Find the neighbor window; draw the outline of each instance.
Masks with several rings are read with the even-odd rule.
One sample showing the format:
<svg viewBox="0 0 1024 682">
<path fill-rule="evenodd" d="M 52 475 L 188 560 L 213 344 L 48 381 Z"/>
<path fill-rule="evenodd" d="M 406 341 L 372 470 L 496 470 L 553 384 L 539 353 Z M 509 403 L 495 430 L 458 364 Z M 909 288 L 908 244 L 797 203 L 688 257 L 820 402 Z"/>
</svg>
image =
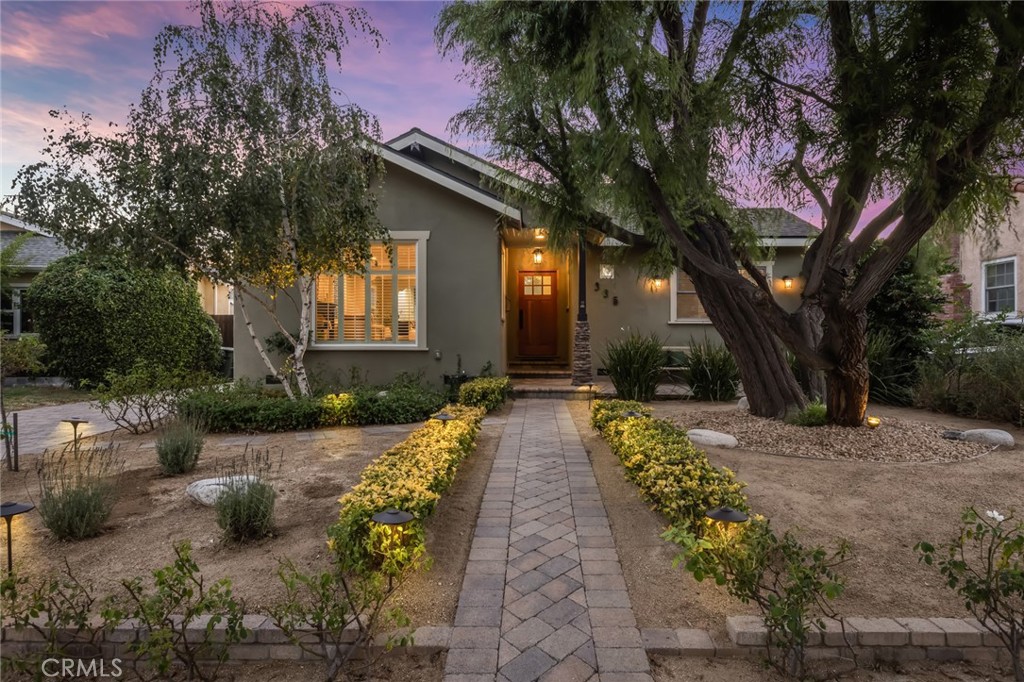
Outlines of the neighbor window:
<svg viewBox="0 0 1024 682">
<path fill-rule="evenodd" d="M 315 304 L 315 344 L 320 345 L 354 346 L 365 345 L 370 346 L 385 345 L 423 347 L 425 264 L 425 236 L 412 239 L 398 238 L 397 232 L 390 249 L 382 243 L 372 245 L 370 261 L 364 273 L 343 275 L 325 274 L 317 277 Z"/>
<path fill-rule="evenodd" d="M 32 314 L 25 304 L 25 289 L 21 288 L 5 290 L 0 295 L 0 323 L 3 335 L 12 336 L 34 333 L 34 326 Z"/>
<path fill-rule="evenodd" d="M 1016 290 L 1016 258 L 1009 258 L 983 264 L 984 312 L 989 313 L 1013 312 L 1017 311 Z"/>
<path fill-rule="evenodd" d="M 697 323 L 708 323 L 709 319 L 697 295 L 693 282 L 685 272 L 677 269 L 672 276 L 672 288 L 673 294 L 670 300 L 670 322 Z M 764 275 L 770 284 L 772 279 L 772 263 L 768 262 L 755 263 L 756 268 Z M 746 279 L 751 279 L 748 273 L 744 270 L 739 271 Z"/>
</svg>

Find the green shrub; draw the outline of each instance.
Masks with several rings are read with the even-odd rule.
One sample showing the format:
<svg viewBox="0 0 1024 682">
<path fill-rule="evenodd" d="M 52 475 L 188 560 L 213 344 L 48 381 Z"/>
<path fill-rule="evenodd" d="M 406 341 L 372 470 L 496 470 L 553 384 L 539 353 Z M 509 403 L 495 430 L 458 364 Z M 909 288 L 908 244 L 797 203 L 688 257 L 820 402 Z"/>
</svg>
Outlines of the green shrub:
<svg viewBox="0 0 1024 682">
<path fill-rule="evenodd" d="M 623 417 L 623 413 L 630 411 L 640 413 L 647 418 L 652 414 L 649 408 L 636 401 L 618 400 L 598 400 L 593 403 L 591 410 L 591 425 L 595 430 L 603 431 L 607 424 Z"/>
<path fill-rule="evenodd" d="M 75 382 L 86 380 L 96 383 L 103 381 L 109 371 L 128 373 L 140 358 L 167 370 L 217 371 L 221 362 L 219 333 L 213 320 L 203 311 L 195 283 L 169 271 L 154 271 L 137 269 L 116 258 L 92 258 L 82 254 L 73 254 L 54 262 L 34 280 L 28 291 L 28 301 L 34 312 L 41 339 L 46 344 L 53 369 L 62 376 Z"/>
<path fill-rule="evenodd" d="M 601 432 L 624 467 L 627 478 L 635 483 L 651 506 L 681 528 L 698 527 L 708 509 L 720 506 L 747 509 L 746 499 L 742 492 L 744 484 L 736 480 L 733 472 L 726 468 L 718 469 L 711 464 L 704 452 L 696 449 L 683 431 L 666 421 L 643 416 L 631 418 L 620 415 L 631 408 L 630 404 L 617 401 L 610 407 L 606 401 L 596 401 L 592 416 L 592 423 L 602 423 Z"/>
<path fill-rule="evenodd" d="M 890 331 L 884 329 L 880 331 L 869 331 L 867 338 L 867 357 L 870 375 L 869 391 L 871 400 L 876 403 L 895 405 L 909 405 L 913 400 L 913 388 L 918 376 L 914 361 L 899 352 L 899 342 Z"/>
<path fill-rule="evenodd" d="M 805 651 L 811 627 L 825 630 L 824 617 L 836 617 L 829 603 L 843 593 L 844 581 L 835 571 L 836 567 L 847 560 L 851 549 L 846 541 L 840 541 L 836 550 L 830 552 L 821 547 L 806 548 L 788 530 L 780 539 L 765 519 L 756 516 L 742 524 L 729 524 L 702 519 L 703 533 L 696 533 L 693 528 L 671 527 L 662 537 L 680 545 L 682 551 L 674 563 L 682 563 L 698 582 L 710 577 L 741 602 L 755 604 L 761 612 L 769 637 L 768 661 L 780 672 L 803 680 Z"/>
<path fill-rule="evenodd" d="M 452 483 L 459 464 L 475 448 L 475 438 L 485 411 L 481 408 L 448 404 L 443 410 L 457 418 L 446 423 L 430 420 L 406 439 L 374 460 L 363 470 L 360 482 L 341 498 L 339 520 L 329 530 L 329 544 L 344 570 L 362 571 L 391 562 L 390 572 L 399 572 L 405 563 L 389 555 L 380 556 L 380 529 L 369 521 L 375 513 L 391 508 L 407 511 L 417 519 L 405 527 L 404 551 L 398 558 L 413 561 L 421 552 L 423 543 L 422 520 L 431 514 L 440 496 Z"/>
<path fill-rule="evenodd" d="M 324 409 L 320 398 L 298 398 L 292 401 L 283 393 L 261 388 L 240 380 L 231 386 L 210 388 L 193 392 L 178 403 L 178 414 L 204 423 L 211 432 L 268 432 L 315 429 L 322 425 Z"/>
<path fill-rule="evenodd" d="M 665 357 L 660 339 L 654 333 L 645 336 L 633 331 L 626 339 L 609 342 L 601 359 L 619 398 L 646 402 L 652 400 L 655 396 L 660 369 Z"/>
<path fill-rule="evenodd" d="M 0 377 L 6 377 L 26 375 L 41 375 L 46 369 L 44 358 L 47 348 L 38 337 L 33 335 L 23 335 L 14 341 L 5 338 L 0 333 Z"/>
<path fill-rule="evenodd" d="M 735 399 L 740 378 L 737 366 L 731 354 L 725 346 L 708 341 L 698 342 L 691 341 L 686 370 L 684 375 L 693 395 L 697 400 L 726 401 Z"/>
<path fill-rule="evenodd" d="M 38 510 L 45 526 L 58 540 L 76 540 L 92 537 L 101 533 L 117 499 L 119 479 L 124 467 L 124 461 L 116 447 L 84 448 L 75 443 L 67 446 L 59 452 L 44 451 L 36 464 L 40 490 Z"/>
<path fill-rule="evenodd" d="M 262 539 L 272 534 L 274 525 L 273 520 L 276 492 L 266 479 L 274 467 L 270 450 L 251 450 L 247 448 L 244 454 L 232 462 L 229 468 L 222 473 L 221 478 L 224 483 L 224 489 L 217 498 L 215 506 L 218 524 L 228 539 L 240 543 Z"/>
<path fill-rule="evenodd" d="M 807 405 L 804 409 L 787 416 L 785 420 L 787 424 L 806 427 L 813 427 L 824 426 L 828 424 L 827 411 L 827 407 L 818 400 Z"/>
<path fill-rule="evenodd" d="M 346 423 L 356 425 L 397 424 L 423 421 L 443 406 L 445 396 L 429 388 L 414 384 L 397 382 L 385 387 L 359 387 L 354 390 L 355 402 L 351 421 Z"/>
<path fill-rule="evenodd" d="M 96 403 L 105 416 L 119 428 L 137 434 L 151 431 L 164 419 L 175 414 L 181 400 L 195 390 L 213 385 L 219 379 L 208 373 L 189 373 L 179 370 L 170 370 L 145 360 L 138 360 L 127 373 L 108 371 L 103 383 L 95 387 Z"/>
<path fill-rule="evenodd" d="M 156 448 L 158 461 L 164 473 L 171 475 L 176 475 L 190 472 L 195 468 L 203 448 L 206 430 L 202 424 L 190 418 L 176 420 L 168 425 L 156 441 Z"/>
<path fill-rule="evenodd" d="M 501 407 L 511 394 L 512 388 L 511 380 L 507 377 L 479 377 L 461 385 L 459 389 L 459 403 L 466 405 L 483 407 L 489 412 Z"/>
</svg>

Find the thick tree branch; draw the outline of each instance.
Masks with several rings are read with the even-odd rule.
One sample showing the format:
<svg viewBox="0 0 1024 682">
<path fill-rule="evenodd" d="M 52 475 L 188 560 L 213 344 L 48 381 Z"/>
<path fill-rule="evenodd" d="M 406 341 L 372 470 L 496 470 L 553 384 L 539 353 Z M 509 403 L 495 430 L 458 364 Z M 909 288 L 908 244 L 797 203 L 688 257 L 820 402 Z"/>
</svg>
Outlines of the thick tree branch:
<svg viewBox="0 0 1024 682">
<path fill-rule="evenodd" d="M 731 77 L 735 61 L 749 34 L 751 26 L 751 16 L 754 5 L 753 0 L 744 0 L 739 20 L 712 80 L 714 87 L 721 87 Z"/>
<path fill-rule="evenodd" d="M 879 237 L 882 231 L 902 216 L 903 212 L 904 194 L 893 201 L 881 212 L 866 225 L 852 242 L 850 247 L 846 251 L 843 261 L 843 266 L 848 268 L 854 265 L 870 250 L 871 246 Z"/>
<path fill-rule="evenodd" d="M 695 85 L 695 76 L 699 53 L 708 15 L 710 4 L 707 0 L 698 0 L 695 6 L 690 30 L 686 46 L 686 53 L 684 68 L 688 87 Z M 680 17 L 680 33 L 682 29 L 682 21 Z"/>
<path fill-rule="evenodd" d="M 827 216 L 830 211 L 830 206 L 827 198 L 824 192 L 813 179 L 810 175 L 804 164 L 804 160 L 807 143 L 804 139 L 796 144 L 796 153 L 793 159 L 790 163 L 798 179 L 811 194 L 821 211 L 823 216 Z"/>
</svg>

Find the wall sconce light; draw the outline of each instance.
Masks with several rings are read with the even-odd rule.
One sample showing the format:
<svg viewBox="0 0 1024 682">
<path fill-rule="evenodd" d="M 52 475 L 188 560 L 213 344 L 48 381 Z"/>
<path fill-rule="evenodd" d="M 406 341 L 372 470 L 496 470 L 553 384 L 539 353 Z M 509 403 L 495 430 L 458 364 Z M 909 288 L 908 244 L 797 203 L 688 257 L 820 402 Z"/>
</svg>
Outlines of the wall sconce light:
<svg viewBox="0 0 1024 682">
<path fill-rule="evenodd" d="M 538 265 L 542 263 L 543 259 L 543 252 L 541 248 L 536 248 L 533 252 L 533 263 Z"/>
<path fill-rule="evenodd" d="M 537 240 L 541 240 L 545 239 L 545 235 L 542 228 L 534 228 L 534 238 Z"/>
<path fill-rule="evenodd" d="M 788 276 L 784 276 L 782 279 L 782 285 L 784 290 L 792 290 L 794 287 L 794 281 L 792 277 Z"/>
<path fill-rule="evenodd" d="M 652 291 L 656 292 L 661 290 L 663 283 L 663 278 L 652 278 L 651 283 Z"/>
</svg>

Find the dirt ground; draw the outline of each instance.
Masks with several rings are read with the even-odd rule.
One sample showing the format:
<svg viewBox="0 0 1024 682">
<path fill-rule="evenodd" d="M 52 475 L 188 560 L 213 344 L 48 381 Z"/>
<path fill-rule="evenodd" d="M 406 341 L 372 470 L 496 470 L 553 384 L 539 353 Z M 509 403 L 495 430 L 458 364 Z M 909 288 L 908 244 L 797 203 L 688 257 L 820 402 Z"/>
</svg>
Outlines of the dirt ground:
<svg viewBox="0 0 1024 682">
<path fill-rule="evenodd" d="M 202 506 L 185 497 L 184 488 L 193 480 L 217 476 L 227 461 L 243 452 L 246 436 L 209 435 L 197 470 L 185 476 L 163 477 L 156 464 L 155 434 L 114 436 L 126 461 L 121 497 L 102 536 L 76 542 L 60 542 L 51 537 L 36 512 L 15 517 L 13 530 L 15 563 L 31 575 L 61 568 L 66 558 L 75 576 L 93 585 L 99 596 L 116 590 L 121 579 L 134 576 L 148 577 L 151 570 L 172 562 L 174 542 L 190 538 L 194 557 L 207 581 L 230 576 L 235 596 L 245 600 L 248 612 L 260 612 L 284 595 L 276 575 L 279 559 L 289 558 L 305 572 L 327 568 L 326 528 L 337 518 L 337 499 L 359 480 L 360 472 L 373 459 L 406 437 L 418 424 L 391 427 L 339 428 L 316 432 L 322 439 L 299 441 L 295 433 L 267 435 L 258 448 L 270 448 L 281 464 L 269 477 L 279 495 L 275 507 L 275 535 L 260 542 L 243 546 L 224 542 L 212 508 Z M 396 597 L 416 624 L 452 623 L 476 515 L 502 427 L 492 424 L 481 428 L 477 450 L 462 463 L 454 484 L 426 524 L 428 552 L 433 559 L 432 570 L 413 576 Z M 39 497 L 34 456 L 23 459 L 20 473 L 0 472 L 3 500 L 33 501 Z M 6 563 L 6 547 L 1 548 L 0 562 Z"/>
<path fill-rule="evenodd" d="M 939 579 L 938 572 L 919 563 L 912 547 L 920 540 L 943 541 L 953 536 L 963 506 L 1003 510 L 1013 507 L 1024 513 L 1024 449 L 1019 444 L 1015 450 L 994 452 L 971 462 L 944 464 L 888 464 L 858 461 L 818 461 L 775 456 L 750 451 L 709 448 L 707 453 L 714 465 L 731 467 L 748 486 L 746 490 L 752 509 L 769 517 L 779 529 L 794 529 L 806 544 L 827 544 L 842 536 L 852 543 L 854 557 L 840 569 L 847 578 L 847 591 L 835 604 L 841 615 L 882 616 L 963 616 L 967 613 Z M 608 446 L 589 425 L 586 402 L 567 403 L 592 460 L 608 512 L 637 620 L 641 627 L 700 627 L 723 634 L 726 615 L 753 612 L 713 585 L 697 583 L 683 569 L 673 569 L 674 546 L 659 539 L 665 521 L 641 501 L 636 487 L 624 479 L 622 468 Z M 872 407 L 872 413 L 924 420 L 937 420 L 954 428 L 1008 427 L 910 410 Z M 676 418 L 685 423 L 687 410 L 708 409 L 709 403 L 659 402 L 651 404 L 657 416 Z M 1019 441 L 1024 443 L 1024 432 L 1010 429 Z"/>
</svg>

